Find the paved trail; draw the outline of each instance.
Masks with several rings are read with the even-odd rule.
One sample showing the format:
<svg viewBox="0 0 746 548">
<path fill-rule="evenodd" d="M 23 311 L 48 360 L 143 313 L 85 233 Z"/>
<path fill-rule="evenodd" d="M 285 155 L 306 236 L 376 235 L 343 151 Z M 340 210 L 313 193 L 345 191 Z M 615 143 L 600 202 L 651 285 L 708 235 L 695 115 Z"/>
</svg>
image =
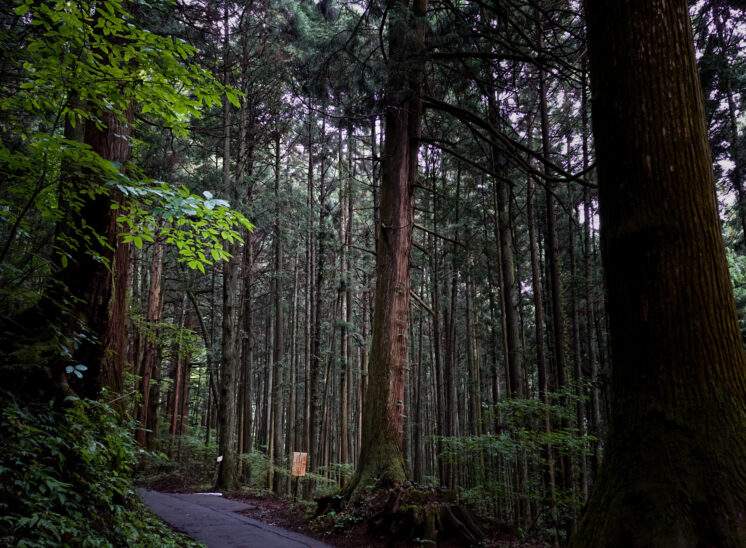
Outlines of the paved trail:
<svg viewBox="0 0 746 548">
<path fill-rule="evenodd" d="M 333 548 L 323 542 L 274 526 L 258 521 L 237 513 L 249 507 L 244 504 L 217 496 L 200 494 L 169 494 L 143 489 L 137 489 L 138 496 L 156 514 L 176 529 L 186 533 L 210 548 Z"/>
</svg>

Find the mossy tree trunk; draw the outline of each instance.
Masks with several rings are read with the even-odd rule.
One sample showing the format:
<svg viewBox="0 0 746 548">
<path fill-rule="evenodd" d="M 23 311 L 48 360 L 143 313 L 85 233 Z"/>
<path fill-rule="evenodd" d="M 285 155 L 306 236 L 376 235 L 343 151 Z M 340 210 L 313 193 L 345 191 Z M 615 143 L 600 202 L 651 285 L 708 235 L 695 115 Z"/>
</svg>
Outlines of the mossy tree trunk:
<svg viewBox="0 0 746 548">
<path fill-rule="evenodd" d="M 390 0 L 389 5 L 389 63 L 386 87 L 385 142 L 382 160 L 382 175 L 378 238 L 376 252 L 376 289 L 368 386 L 365 398 L 360 458 L 356 476 L 348 486 L 348 493 L 353 494 L 359 489 L 377 482 L 384 485 L 403 482 L 407 475 L 402 450 L 404 387 L 407 366 L 408 318 L 410 299 L 410 277 L 409 268 L 413 222 L 413 192 L 417 177 L 417 155 L 421 116 L 420 86 L 423 69 L 423 56 L 414 56 L 423 49 L 425 16 L 428 0 Z"/>
<path fill-rule="evenodd" d="M 746 546 L 746 359 L 739 330 L 717 212 L 712 167 L 686 0 L 637 2 L 588 0 L 586 6 L 590 42 L 594 129 L 598 158 L 603 257 L 606 275 L 613 356 L 613 404 L 606 455 L 584 517 L 570 546 L 638 547 Z"/>
</svg>

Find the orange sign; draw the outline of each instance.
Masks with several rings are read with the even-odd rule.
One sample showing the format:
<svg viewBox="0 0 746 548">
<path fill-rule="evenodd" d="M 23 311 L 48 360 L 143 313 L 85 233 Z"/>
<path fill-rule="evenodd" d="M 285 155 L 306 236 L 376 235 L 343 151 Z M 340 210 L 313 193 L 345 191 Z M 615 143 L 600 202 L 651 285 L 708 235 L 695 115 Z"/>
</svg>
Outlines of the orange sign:
<svg viewBox="0 0 746 548">
<path fill-rule="evenodd" d="M 305 476 L 307 463 L 307 453 L 301 452 L 293 452 L 293 456 L 291 472 L 291 477 L 301 477 Z"/>
</svg>

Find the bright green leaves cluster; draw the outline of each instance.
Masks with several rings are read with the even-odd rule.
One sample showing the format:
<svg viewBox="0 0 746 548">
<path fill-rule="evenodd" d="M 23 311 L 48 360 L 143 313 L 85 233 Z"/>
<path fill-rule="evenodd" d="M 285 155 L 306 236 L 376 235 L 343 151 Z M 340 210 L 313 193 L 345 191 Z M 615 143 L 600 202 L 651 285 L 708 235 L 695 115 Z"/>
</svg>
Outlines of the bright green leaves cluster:
<svg viewBox="0 0 746 548">
<path fill-rule="evenodd" d="M 183 187 L 175 188 L 134 175 L 135 168 L 103 160 L 86 145 L 62 135 L 64 126 L 75 128 L 89 121 L 101 127 L 101 112 L 115 115 L 121 122 L 131 118 L 131 110 L 184 138 L 191 118 L 200 117 L 202 110 L 221 104 L 222 96 L 237 106 L 241 93 L 218 82 L 209 72 L 192 62 L 198 51 L 180 38 L 159 35 L 144 28 L 128 12 L 124 0 L 66 2 L 60 0 L 20 1 L 6 17 L 13 23 L 0 30 L 0 55 L 4 60 L 0 82 L 0 170 L 4 191 L 0 199 L 0 280 L 21 279 L 45 265 L 35 264 L 40 238 L 51 238 L 55 224 L 66 223 L 89 199 L 107 192 L 114 207 L 120 207 L 125 239 L 139 247 L 157 237 L 177 246 L 182 260 L 191 267 L 203 271 L 205 265 L 228 257 L 221 243 L 239 238 L 238 228 L 252 226 L 242 215 L 229 210 L 227 202 L 192 194 Z M 78 251 L 90 252 L 107 244 L 84 224 L 56 231 L 55 251 L 63 268 Z M 120 205 L 110 192 L 117 187 L 126 197 Z M 19 264 L 28 264 L 25 270 L 15 267 Z M 132 143 L 132 136 L 120 136 Z"/>
<path fill-rule="evenodd" d="M 158 35 L 138 26 L 126 10 L 122 0 L 107 0 L 103 2 L 25 2 L 16 8 L 15 13 L 22 16 L 33 30 L 24 48 L 24 56 L 18 60 L 26 74 L 19 91 L 3 100 L 3 110 L 43 113 L 53 113 L 61 119 L 67 119 L 73 126 L 85 120 L 97 121 L 96 112 L 115 112 L 123 121 L 125 112 L 134 104 L 144 114 L 148 114 L 184 137 L 190 117 L 200 117 L 200 108 L 219 104 L 224 93 L 232 103 L 238 104 L 238 92 L 225 88 L 205 70 L 189 60 L 196 54 L 195 48 L 180 39 Z"/>
<path fill-rule="evenodd" d="M 199 356 L 205 352 L 204 341 L 201 335 L 188 328 L 179 326 L 178 324 L 168 320 L 156 322 L 148 321 L 142 314 L 132 313 L 128 316 L 136 329 L 147 341 L 155 344 L 158 349 L 174 352 L 180 357 L 193 356 Z"/>
<path fill-rule="evenodd" d="M 65 224 L 66 228 L 58 232 L 53 246 L 63 268 L 73 253 L 81 249 L 90 251 L 101 248 L 102 237 L 84 224 L 67 223 L 68 217 L 81 209 L 85 200 L 110 192 L 107 188 L 92 183 L 79 191 L 70 191 L 68 187 L 71 180 L 93 181 L 92 173 L 106 179 L 118 178 L 120 174 L 118 166 L 101 158 L 85 144 L 40 131 L 29 133 L 27 140 L 20 146 L 15 146 L 11 139 L 0 141 L 0 176 L 3 182 L 3 192 L 0 197 L 0 284 L 13 293 L 21 285 L 12 283 L 34 272 L 46 272 L 46 259 L 38 254 L 38 249 L 54 236 L 55 225 Z M 8 294 L 9 300 L 16 300 L 17 294 Z"/>
<path fill-rule="evenodd" d="M 113 205 L 120 210 L 117 222 L 127 230 L 121 233 L 124 242 L 131 242 L 140 249 L 144 242 L 154 242 L 156 238 L 177 248 L 180 262 L 184 262 L 191 268 L 205 273 L 205 266 L 231 258 L 223 247 L 225 242 L 243 241 L 240 235 L 241 229 L 253 230 L 254 226 L 240 213 L 230 209 L 227 201 L 215 198 L 209 191 L 205 191 L 203 197 L 192 194 L 185 186 L 175 188 L 163 182 L 153 182 L 149 184 L 128 185 L 114 182 L 116 188 L 126 197 L 125 206 Z"/>
</svg>

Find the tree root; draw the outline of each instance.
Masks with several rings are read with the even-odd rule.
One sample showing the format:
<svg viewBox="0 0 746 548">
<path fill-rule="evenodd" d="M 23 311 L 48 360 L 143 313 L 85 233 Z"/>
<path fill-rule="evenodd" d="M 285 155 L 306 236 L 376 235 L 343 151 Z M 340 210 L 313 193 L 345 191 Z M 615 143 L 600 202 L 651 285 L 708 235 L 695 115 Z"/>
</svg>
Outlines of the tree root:
<svg viewBox="0 0 746 548">
<path fill-rule="evenodd" d="M 402 485 L 387 489 L 378 487 L 363 492 L 356 502 L 347 502 L 345 496 L 339 495 L 317 498 L 317 515 L 334 514 L 345 512 L 367 521 L 368 533 L 371 537 L 387 539 L 393 543 L 397 541 L 418 541 L 436 545 L 439 539 L 449 537 L 458 539 L 463 546 L 471 546 L 479 544 L 486 536 L 473 513 L 465 506 L 457 503 L 453 492 L 443 489 L 416 485 L 408 481 Z"/>
</svg>

